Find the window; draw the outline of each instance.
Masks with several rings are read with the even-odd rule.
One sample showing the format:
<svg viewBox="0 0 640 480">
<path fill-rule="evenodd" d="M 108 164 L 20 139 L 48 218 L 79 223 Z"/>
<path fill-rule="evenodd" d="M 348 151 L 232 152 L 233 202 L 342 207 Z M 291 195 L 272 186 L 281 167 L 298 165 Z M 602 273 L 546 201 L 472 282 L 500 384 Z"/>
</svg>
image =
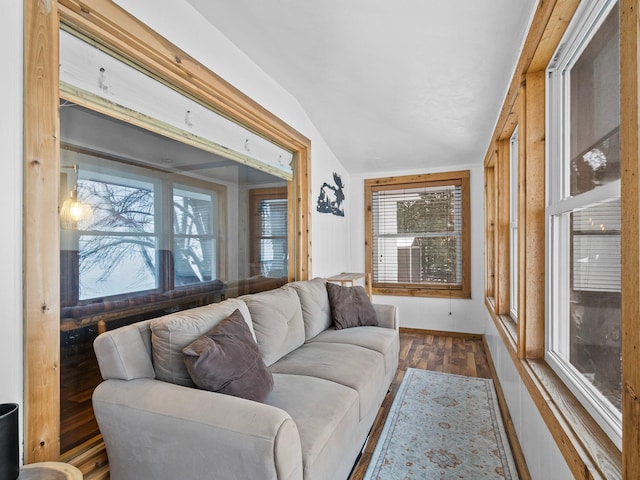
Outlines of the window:
<svg viewBox="0 0 640 480">
<path fill-rule="evenodd" d="M 519 275 L 518 262 L 518 164 L 519 153 L 518 146 L 518 128 L 516 128 L 510 139 L 509 162 L 510 166 L 509 213 L 510 236 L 509 234 L 510 250 L 510 291 L 509 295 L 510 315 L 513 320 L 517 322 L 518 314 L 518 275 Z"/>
<path fill-rule="evenodd" d="M 288 251 L 287 246 L 288 218 L 288 205 L 286 188 L 268 188 L 266 189 L 251 189 L 250 195 L 251 210 L 250 214 L 251 222 L 251 276 L 261 276 L 269 278 L 287 277 Z"/>
<path fill-rule="evenodd" d="M 69 260 L 62 263 L 61 276 L 62 281 L 61 295 L 63 307 L 70 307 L 62 313 L 76 315 L 83 309 L 74 307 L 99 302 L 112 297 L 123 297 L 128 295 L 169 292 L 177 288 L 193 293 L 193 286 L 209 282 L 209 290 L 220 289 L 221 283 L 210 284 L 220 278 L 218 270 L 224 259 L 220 259 L 217 248 L 219 197 L 225 190 L 223 186 L 200 181 L 183 179 L 181 183 L 174 183 L 175 177 L 109 159 L 103 154 L 66 145 L 62 151 L 62 159 L 74 162 L 75 177 L 66 176 L 66 183 L 75 182 L 74 190 L 79 204 L 89 209 L 89 214 L 73 222 L 61 220 L 61 258 Z M 111 309 L 121 309 L 120 305 L 114 300 Z M 76 261 L 78 268 L 71 268 Z"/>
<path fill-rule="evenodd" d="M 374 294 L 433 296 L 470 298 L 469 207 L 469 171 L 456 172 L 365 180 L 367 237 L 367 270 L 372 272 Z"/>
<path fill-rule="evenodd" d="M 217 237 L 218 192 L 181 185 L 173 188 L 173 220 L 174 242 L 173 250 L 174 262 L 174 286 L 203 283 L 217 278 Z"/>
<path fill-rule="evenodd" d="M 157 256 L 160 236 L 156 223 L 155 203 L 160 185 L 149 178 L 137 177 L 124 178 L 121 174 L 91 172 L 82 165 L 78 172 L 77 190 L 79 203 L 91 206 L 92 214 L 87 219 L 79 221 L 77 226 L 79 267 L 79 301 L 159 288 Z M 72 230 L 67 235 L 74 236 Z M 63 275 L 70 273 L 62 271 Z"/>
<path fill-rule="evenodd" d="M 583 5 L 568 30 L 563 45 L 548 70 L 549 108 L 547 169 L 548 173 L 547 215 L 548 249 L 547 279 L 548 291 L 546 360 L 619 447 L 621 443 L 621 310 L 620 268 L 621 262 L 620 237 L 621 227 L 620 204 L 620 53 L 619 11 L 617 2 L 603 0 Z"/>
</svg>

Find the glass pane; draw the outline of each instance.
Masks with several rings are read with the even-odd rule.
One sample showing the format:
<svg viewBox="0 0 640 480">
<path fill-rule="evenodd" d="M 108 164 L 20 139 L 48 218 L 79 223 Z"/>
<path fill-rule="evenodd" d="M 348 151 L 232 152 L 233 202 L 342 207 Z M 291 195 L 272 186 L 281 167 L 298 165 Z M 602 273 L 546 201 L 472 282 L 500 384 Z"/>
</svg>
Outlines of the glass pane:
<svg viewBox="0 0 640 480">
<path fill-rule="evenodd" d="M 154 188 L 152 183 L 117 177 L 91 172 L 81 167 L 78 174 L 77 193 L 78 201 L 82 204 L 89 205 L 92 213 L 79 221 L 78 230 L 97 232 L 153 233 L 155 229 L 154 196 Z"/>
<path fill-rule="evenodd" d="M 462 226 L 461 197 L 461 186 L 439 186 L 433 187 L 373 192 L 374 244 L 374 281 L 386 283 L 440 283 L 449 285 L 462 283 L 462 258 L 460 237 Z"/>
<path fill-rule="evenodd" d="M 174 270 L 175 286 L 179 286 L 211 281 L 214 279 L 215 265 L 215 242 L 212 238 L 189 237 L 180 236 L 175 238 L 174 243 Z"/>
<path fill-rule="evenodd" d="M 578 59 L 570 70 L 570 121 L 571 195 L 574 196 L 620 178 L 619 131 L 620 120 L 619 55 L 619 15 L 618 8 L 614 8 L 609 14 L 602 25 L 583 51 Z"/>
<path fill-rule="evenodd" d="M 620 411 L 621 405 L 621 315 L 620 264 L 621 260 L 620 241 L 620 200 L 611 200 L 571 213 L 572 234 L 570 311 L 569 354 L 570 363 L 600 392 Z"/>
<path fill-rule="evenodd" d="M 156 255 L 156 239 L 152 237 L 137 237 L 98 235 L 80 235 L 79 244 L 80 300 L 116 295 L 153 289 L 157 288 Z"/>
<path fill-rule="evenodd" d="M 173 196 L 174 224 L 174 233 L 181 235 L 209 235 L 213 233 L 212 228 L 212 220 L 214 213 L 214 206 L 211 194 L 200 193 L 179 188 L 175 188 Z"/>
<path fill-rule="evenodd" d="M 260 274 L 266 277 L 287 277 L 287 238 L 264 238 L 260 240 L 260 264 L 261 270 Z"/>
<path fill-rule="evenodd" d="M 98 432 L 91 406 L 91 394 L 101 379 L 91 344 L 99 332 L 147 319 L 249 293 L 278 287 L 287 281 L 288 231 L 286 224 L 288 212 L 286 181 L 270 174 L 142 129 L 66 101 L 60 107 L 61 143 L 61 248 L 60 252 L 61 450 L 65 452 L 94 437 Z M 263 214 L 265 222 L 265 273 L 279 278 L 252 280 L 251 237 L 247 234 L 254 222 L 249 212 L 250 192 L 266 185 L 281 192 L 278 202 L 269 202 Z M 62 207 L 65 202 L 70 205 L 68 219 L 62 217 Z"/>
</svg>

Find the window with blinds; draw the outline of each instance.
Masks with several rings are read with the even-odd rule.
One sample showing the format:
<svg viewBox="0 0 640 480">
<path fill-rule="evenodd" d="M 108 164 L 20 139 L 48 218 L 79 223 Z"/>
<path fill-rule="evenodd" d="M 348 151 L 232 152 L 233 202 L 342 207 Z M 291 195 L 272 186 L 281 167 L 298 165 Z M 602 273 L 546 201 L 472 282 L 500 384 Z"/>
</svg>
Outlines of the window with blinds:
<svg viewBox="0 0 640 480">
<path fill-rule="evenodd" d="M 366 242 L 370 251 L 367 255 L 368 271 L 372 271 L 374 293 L 383 294 L 447 296 L 455 292 L 455 296 L 468 296 L 468 289 L 468 210 L 468 172 L 453 172 L 449 174 L 438 174 L 370 180 L 365 183 L 368 205 L 367 211 L 370 241 Z"/>
<path fill-rule="evenodd" d="M 599 203 L 571 213 L 572 223 L 572 258 L 573 290 L 588 292 L 621 292 L 621 257 L 620 244 L 621 222 L 620 199 L 616 198 L 610 201 Z"/>
<path fill-rule="evenodd" d="M 254 189 L 250 191 L 251 213 L 251 270 L 250 275 L 271 278 L 287 278 L 288 274 L 288 204 L 286 188 L 266 188 L 264 189 Z"/>
</svg>

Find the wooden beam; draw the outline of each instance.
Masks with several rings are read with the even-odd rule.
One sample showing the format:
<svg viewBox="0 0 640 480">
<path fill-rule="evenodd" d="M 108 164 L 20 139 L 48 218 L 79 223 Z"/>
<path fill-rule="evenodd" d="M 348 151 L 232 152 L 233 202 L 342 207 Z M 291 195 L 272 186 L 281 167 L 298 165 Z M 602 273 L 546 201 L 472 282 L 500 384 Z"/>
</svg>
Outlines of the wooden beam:
<svg viewBox="0 0 640 480">
<path fill-rule="evenodd" d="M 638 67 L 640 63 L 640 2 L 636 0 L 621 0 L 620 5 L 621 35 L 620 66 L 621 130 L 621 212 L 622 216 L 621 247 L 623 261 L 621 266 L 622 288 L 622 337 L 623 434 L 622 457 L 623 478 L 637 478 L 640 471 L 640 325 L 638 320 L 640 316 L 640 226 L 640 179 L 639 156 L 640 150 L 638 130 L 640 123 L 640 100 L 639 96 L 640 82 Z"/>
<path fill-rule="evenodd" d="M 484 170 L 485 190 L 484 188 L 485 202 L 485 239 L 486 245 L 485 268 L 485 297 L 495 299 L 495 295 L 496 287 L 495 282 L 496 278 L 495 271 L 496 244 L 495 240 L 496 236 L 496 211 L 495 162 L 490 166 L 486 166 Z"/>
<path fill-rule="evenodd" d="M 497 313 L 509 316 L 510 308 L 510 188 L 510 141 L 505 139 L 498 142 L 498 157 L 497 161 L 498 169 L 496 181 L 497 195 L 497 252 L 501 252 L 497 257 L 497 268 L 498 276 L 496 280 L 497 288 L 496 296 L 495 300 Z"/>
<path fill-rule="evenodd" d="M 525 242 L 523 263 L 526 281 L 522 286 L 526 297 L 524 309 L 520 309 L 519 322 L 523 322 L 523 326 L 526 330 L 526 357 L 530 359 L 540 359 L 544 358 L 545 336 L 545 186 L 545 71 L 526 74 L 525 104 L 524 112 L 526 128 L 523 136 L 519 136 L 520 144 L 524 143 L 526 151 L 526 161 L 524 165 L 526 182 L 523 187 L 525 200 L 525 214 L 518 226 L 524 226 L 523 235 Z"/>
<path fill-rule="evenodd" d="M 58 54 L 59 25 L 56 1 L 26 0 L 25 5 L 24 168 L 24 275 L 25 281 L 24 298 L 25 320 L 25 417 L 26 421 L 24 451 L 26 463 L 57 460 L 60 452 L 59 435 L 60 356 L 59 315 L 59 224 L 57 207 L 59 183 Z"/>
<path fill-rule="evenodd" d="M 518 151 L 518 258 L 518 284 L 519 288 L 518 295 L 517 351 L 517 357 L 521 359 L 526 358 L 527 331 L 526 330 L 526 307 L 527 301 L 525 285 L 527 281 L 526 264 L 526 223 L 524 220 L 526 217 L 526 174 L 527 154 L 526 133 L 527 128 L 526 115 L 526 83 L 523 79 L 520 84 L 519 102 L 519 117 L 518 136 L 519 140 Z"/>
</svg>

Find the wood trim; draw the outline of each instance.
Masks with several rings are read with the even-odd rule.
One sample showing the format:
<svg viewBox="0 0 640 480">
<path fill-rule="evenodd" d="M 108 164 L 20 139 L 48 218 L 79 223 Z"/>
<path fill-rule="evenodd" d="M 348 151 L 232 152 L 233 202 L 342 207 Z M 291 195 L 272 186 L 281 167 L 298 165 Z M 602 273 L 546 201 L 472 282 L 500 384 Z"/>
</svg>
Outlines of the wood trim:
<svg viewBox="0 0 640 480">
<path fill-rule="evenodd" d="M 485 266 L 485 297 L 495 299 L 496 283 L 495 267 L 496 261 L 496 212 L 497 208 L 496 203 L 496 187 L 495 162 L 491 166 L 487 166 L 484 171 L 485 177 L 485 243 L 486 247 Z"/>
<path fill-rule="evenodd" d="M 640 250 L 639 246 L 640 232 L 639 222 L 640 216 L 640 170 L 639 165 L 640 139 L 638 133 L 640 122 L 640 81 L 638 69 L 640 62 L 640 2 L 636 0 L 620 0 L 621 42 L 621 70 L 620 74 L 621 88 L 621 205 L 623 228 L 621 234 L 621 250 L 624 254 L 621 270 L 622 282 L 622 337 L 623 433 L 622 458 L 623 478 L 636 478 L 640 469 L 640 363 L 640 327 L 638 321 L 640 317 Z"/>
<path fill-rule="evenodd" d="M 428 186 L 460 185 L 462 198 L 462 281 L 460 285 L 452 287 L 447 286 L 422 284 L 393 284 L 376 282 L 372 278 L 372 294 L 377 295 L 385 295 L 425 297 L 471 298 L 471 232 L 470 193 L 470 170 L 443 172 L 427 174 L 418 174 L 403 176 L 368 179 L 364 180 L 365 210 L 365 271 L 373 273 L 373 220 L 372 210 L 373 192 L 397 188 L 420 188 Z"/>
<path fill-rule="evenodd" d="M 299 150 L 311 144 L 308 139 L 230 84 L 137 19 L 115 3 L 108 0 L 59 0 L 60 17 L 63 22 L 109 49 L 114 51 L 132 63 L 146 69 L 149 74 L 173 87 L 177 87 L 188 95 L 192 95 L 222 114 L 288 149 Z"/>
<path fill-rule="evenodd" d="M 509 314 L 510 308 L 510 206 L 510 140 L 502 140 L 498 142 L 496 186 L 497 192 L 497 222 L 496 235 L 497 239 L 496 252 L 501 252 L 496 257 L 496 265 L 497 277 L 495 281 L 496 285 L 495 299 L 497 312 L 500 314 Z"/>
<path fill-rule="evenodd" d="M 519 287 L 518 296 L 517 351 L 520 359 L 526 358 L 527 333 L 526 328 L 526 307 L 527 301 L 525 285 L 527 281 L 526 264 L 527 226 L 524 220 L 526 217 L 526 176 L 527 154 L 526 131 L 527 131 L 526 103 L 526 82 L 523 80 L 520 85 L 519 102 L 519 126 L 518 134 L 519 140 L 518 151 L 519 155 L 518 176 L 518 284 Z"/>
<path fill-rule="evenodd" d="M 421 329 L 405 327 L 400 327 L 399 330 L 400 333 L 424 335 L 441 336 L 476 340 L 480 340 L 485 337 L 481 334 L 475 334 L 459 332 L 454 332 L 425 329 Z"/>
<path fill-rule="evenodd" d="M 545 334 L 545 219 L 545 72 L 542 71 L 526 74 L 524 135 L 518 135 L 526 150 L 526 161 L 524 165 L 525 183 L 521 185 L 525 200 L 524 214 L 519 225 L 524 227 L 522 234 L 525 243 L 522 265 L 526 281 L 521 285 L 526 299 L 524 306 L 519 308 L 519 321 L 525 330 L 525 342 L 526 357 L 532 359 L 540 359 L 544 357 Z"/>
<path fill-rule="evenodd" d="M 259 214 L 259 205 L 263 200 L 282 199 L 287 199 L 287 204 L 289 205 L 288 199 L 288 187 L 272 187 L 266 188 L 249 189 L 249 257 L 250 267 L 249 276 L 255 275 L 251 270 L 254 264 L 260 261 L 260 245 L 258 232 L 257 228 L 258 224 L 257 218 Z M 292 272 L 292 260 L 290 255 L 288 266 L 288 272 Z M 290 235 L 291 229 L 288 221 L 287 227 L 288 231 L 288 238 L 292 238 Z M 289 214 L 292 208 L 289 206 Z M 288 214 L 288 218 L 291 218 Z"/>
<path fill-rule="evenodd" d="M 27 0 L 25 4 L 24 143 L 24 307 L 25 323 L 24 327 L 25 345 L 24 398 L 25 414 L 24 449 L 25 464 L 57 459 L 60 451 L 59 436 L 59 384 L 60 333 L 59 316 L 60 303 L 59 280 L 59 223 L 58 218 L 59 178 L 58 57 L 58 14 L 55 2 Z"/>
</svg>

